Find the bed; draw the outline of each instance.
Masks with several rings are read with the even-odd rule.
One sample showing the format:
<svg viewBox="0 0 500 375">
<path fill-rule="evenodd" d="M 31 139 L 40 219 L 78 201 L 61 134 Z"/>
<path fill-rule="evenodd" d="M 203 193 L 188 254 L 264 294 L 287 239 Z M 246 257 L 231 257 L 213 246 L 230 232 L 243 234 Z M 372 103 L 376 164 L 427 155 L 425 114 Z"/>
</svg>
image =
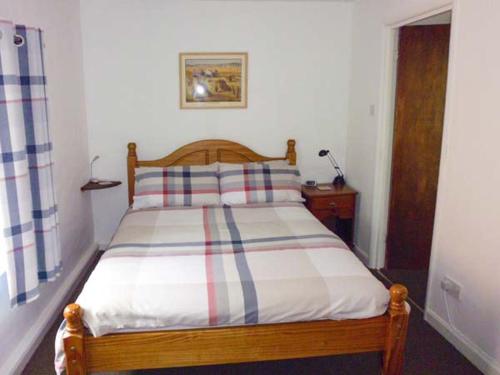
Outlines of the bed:
<svg viewBox="0 0 500 375">
<path fill-rule="evenodd" d="M 206 207 L 178 207 L 132 210 L 127 212 L 108 249 L 89 279 L 76 303 L 68 305 L 64 311 L 65 325 L 62 341 L 68 375 L 79 375 L 95 372 L 237 363 L 367 352 L 382 352 L 382 374 L 401 375 L 409 312 L 406 287 L 394 284 L 388 292 L 354 256 L 343 242 L 321 224 L 299 203 L 279 203 Z M 230 163 L 263 162 L 285 159 L 291 166 L 296 164 L 295 140 L 288 140 L 285 157 L 265 157 L 240 144 L 223 140 L 205 140 L 185 145 L 162 159 L 147 161 L 138 160 L 136 144 L 128 144 L 128 171 L 129 205 L 133 202 L 137 168 L 188 165 L 209 165 L 215 162 Z"/>
</svg>

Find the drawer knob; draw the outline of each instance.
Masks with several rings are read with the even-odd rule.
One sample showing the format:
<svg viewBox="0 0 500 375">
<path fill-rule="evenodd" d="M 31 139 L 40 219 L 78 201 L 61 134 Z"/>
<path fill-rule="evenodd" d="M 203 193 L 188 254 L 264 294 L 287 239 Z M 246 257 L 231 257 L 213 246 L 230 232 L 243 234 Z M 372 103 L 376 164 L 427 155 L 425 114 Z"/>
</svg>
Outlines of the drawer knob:
<svg viewBox="0 0 500 375">
<path fill-rule="evenodd" d="M 329 206 L 330 205 L 331 207 L 335 207 L 338 205 L 334 202 L 330 202 Z"/>
</svg>

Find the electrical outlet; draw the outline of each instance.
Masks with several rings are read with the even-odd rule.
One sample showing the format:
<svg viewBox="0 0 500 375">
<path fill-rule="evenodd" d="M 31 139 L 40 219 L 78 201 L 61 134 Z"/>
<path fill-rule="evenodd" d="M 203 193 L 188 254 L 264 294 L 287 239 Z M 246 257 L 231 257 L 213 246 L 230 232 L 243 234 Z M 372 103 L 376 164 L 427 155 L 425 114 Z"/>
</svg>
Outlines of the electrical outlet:
<svg viewBox="0 0 500 375">
<path fill-rule="evenodd" d="M 441 282 L 441 289 L 443 290 L 451 296 L 459 300 L 460 300 L 461 286 L 461 285 L 447 276 L 444 276 Z"/>
</svg>

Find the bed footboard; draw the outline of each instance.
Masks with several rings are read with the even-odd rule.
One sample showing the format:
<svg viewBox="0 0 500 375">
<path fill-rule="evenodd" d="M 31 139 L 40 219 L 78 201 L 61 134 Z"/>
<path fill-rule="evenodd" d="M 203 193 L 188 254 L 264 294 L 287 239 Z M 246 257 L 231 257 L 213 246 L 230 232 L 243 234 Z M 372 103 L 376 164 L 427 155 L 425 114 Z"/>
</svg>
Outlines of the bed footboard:
<svg viewBox="0 0 500 375">
<path fill-rule="evenodd" d="M 78 304 L 69 304 L 63 312 L 67 322 L 64 340 L 67 375 L 84 375 L 92 371 L 110 371 L 207 365 L 335 355 L 339 354 L 369 352 L 383 352 L 382 375 L 402 375 L 403 361 L 409 314 L 405 305 L 407 290 L 403 285 L 393 285 L 390 290 L 391 300 L 386 314 L 374 318 L 339 321 L 323 321 L 271 324 L 251 326 L 114 334 L 100 337 L 85 336 L 82 320 L 83 312 Z M 220 350 L 224 348 L 231 348 L 231 350 Z"/>
<path fill-rule="evenodd" d="M 403 373 L 404 354 L 409 320 L 409 313 L 406 306 L 406 300 L 408 296 L 407 288 L 399 284 L 394 284 L 390 289 L 391 298 L 387 314 L 388 318 L 387 332 L 386 337 L 386 342 L 383 354 L 383 375 L 399 375 Z"/>
<path fill-rule="evenodd" d="M 85 353 L 84 340 L 84 328 L 82 318 L 82 312 L 80 306 L 77 304 L 68 304 L 64 311 L 64 317 L 66 320 L 66 331 L 63 339 L 64 343 L 64 348 L 66 359 L 66 371 L 67 375 L 83 375 L 87 374 Z"/>
</svg>

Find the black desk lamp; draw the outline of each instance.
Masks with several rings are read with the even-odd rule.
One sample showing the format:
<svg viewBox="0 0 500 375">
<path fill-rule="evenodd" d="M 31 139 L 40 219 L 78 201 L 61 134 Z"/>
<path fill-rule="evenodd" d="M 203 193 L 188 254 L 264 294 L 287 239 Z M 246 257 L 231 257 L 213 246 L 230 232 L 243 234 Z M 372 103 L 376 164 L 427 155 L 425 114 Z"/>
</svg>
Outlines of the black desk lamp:
<svg viewBox="0 0 500 375">
<path fill-rule="evenodd" d="M 319 156 L 321 157 L 328 156 L 328 159 L 334 168 L 337 174 L 338 175 L 334 178 L 333 183 L 335 185 L 341 186 L 345 185 L 345 180 L 344 175 L 335 159 L 329 150 L 320 150 L 319 152 Z"/>
</svg>

